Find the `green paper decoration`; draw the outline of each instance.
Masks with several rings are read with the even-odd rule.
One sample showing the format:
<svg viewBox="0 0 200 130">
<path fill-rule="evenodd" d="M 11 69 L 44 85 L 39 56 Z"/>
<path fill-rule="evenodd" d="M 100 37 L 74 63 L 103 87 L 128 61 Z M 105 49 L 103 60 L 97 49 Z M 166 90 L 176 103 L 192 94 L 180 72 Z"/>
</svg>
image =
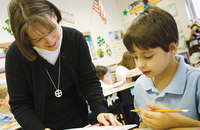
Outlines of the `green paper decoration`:
<svg viewBox="0 0 200 130">
<path fill-rule="evenodd" d="M 127 15 L 125 16 L 127 16 L 128 11 L 126 11 L 126 8 L 123 12 L 123 16 Z"/>
<path fill-rule="evenodd" d="M 100 46 L 99 47 L 103 44 L 105 44 L 104 38 L 101 39 L 100 35 L 99 37 L 97 37 L 98 42 L 96 43 Z"/>
<path fill-rule="evenodd" d="M 8 31 L 8 34 L 9 32 L 12 36 L 13 35 L 10 24 L 10 20 L 8 18 L 6 21 L 5 19 L 5 23 L 9 26 L 7 27 L 3 27 L 3 29 Z"/>
</svg>

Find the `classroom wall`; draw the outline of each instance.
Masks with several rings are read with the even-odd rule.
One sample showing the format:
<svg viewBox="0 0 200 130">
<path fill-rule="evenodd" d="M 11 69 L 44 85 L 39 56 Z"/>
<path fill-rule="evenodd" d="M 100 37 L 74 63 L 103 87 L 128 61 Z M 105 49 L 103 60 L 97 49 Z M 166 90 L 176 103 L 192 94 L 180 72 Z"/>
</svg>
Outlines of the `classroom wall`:
<svg viewBox="0 0 200 130">
<path fill-rule="evenodd" d="M 119 63 L 122 55 L 125 50 L 122 46 L 122 40 L 118 39 L 119 40 L 113 41 L 109 32 L 120 31 L 125 32 L 125 24 L 132 21 L 137 15 L 128 13 L 127 16 L 124 16 L 123 12 L 125 9 L 128 11 L 128 5 L 139 0 L 101 0 L 107 17 L 107 21 L 106 25 L 100 17 L 99 14 L 92 9 L 93 0 L 64 0 L 60 1 L 56 0 L 49 0 L 53 3 L 62 11 L 67 12 L 74 15 L 74 23 L 63 21 L 61 23 L 62 26 L 72 27 L 77 29 L 82 32 L 89 32 L 91 36 L 95 50 L 96 55 L 98 49 L 100 49 L 104 52 L 104 56 L 101 58 L 97 55 L 96 56 L 97 60 L 93 60 L 96 66 L 98 64 L 107 66 L 112 64 Z M 155 5 L 164 9 L 171 3 L 175 3 L 178 15 L 173 18 L 180 21 L 183 32 L 179 33 L 180 35 L 184 35 L 185 38 L 188 39 L 190 34 L 190 30 L 187 26 L 189 22 L 184 3 L 184 0 L 162 0 Z M 1 11 L 0 20 L 0 43 L 11 42 L 15 39 L 10 34 L 6 31 L 2 28 L 8 26 L 5 22 L 6 19 L 8 19 L 7 10 L 7 6 L 10 0 L 0 0 L 0 13 Z M 106 44 L 108 44 L 112 53 L 109 55 L 107 55 L 106 50 Z M 105 42 L 100 47 L 98 43 L 100 39 Z M 187 51 L 187 49 L 180 49 L 180 51 Z"/>
<path fill-rule="evenodd" d="M 161 1 L 156 3 L 155 6 L 157 6 L 167 11 L 168 11 L 167 5 L 168 7 L 170 3 L 171 4 L 174 3 L 178 14 L 175 17 L 174 15 L 174 19 L 177 21 L 178 20 L 180 21 L 180 25 L 183 31 L 180 33 L 179 34 L 180 37 L 183 36 L 185 37 L 185 40 L 188 40 L 190 36 L 190 32 L 191 32 L 190 28 L 186 27 L 190 24 L 189 19 L 186 10 L 184 0 L 161 0 Z M 116 2 L 119 13 L 124 29 L 125 29 L 125 24 L 131 23 L 137 16 L 141 11 L 140 11 L 136 14 L 132 14 L 131 16 L 128 6 L 131 4 L 137 1 L 143 1 L 141 0 L 116 0 Z M 179 52 L 188 51 L 187 48 L 182 48 L 177 51 Z M 124 10 L 128 11 L 128 14 L 126 15 L 125 16 L 123 12 Z M 154 1 L 156 0 L 152 0 Z M 180 41 L 181 43 L 181 40 Z"/>
<path fill-rule="evenodd" d="M 4 27 L 8 27 L 8 26 L 5 22 L 6 19 L 8 19 L 7 8 L 7 6 L 10 1 L 11 0 L 0 0 L 0 44 L 4 43 L 11 42 L 14 40 L 14 36 L 10 35 L 7 31 L 2 28 Z"/>
<path fill-rule="evenodd" d="M 115 0 L 101 0 L 102 3 L 107 17 L 107 23 L 105 24 L 97 12 L 95 12 L 92 8 L 93 4 L 93 0 L 64 0 L 60 1 L 56 0 L 49 0 L 53 3 L 62 11 L 67 12 L 74 15 L 75 23 L 73 23 L 62 21 L 61 24 L 62 26 L 66 26 L 75 28 L 82 32 L 90 32 L 91 37 L 96 51 L 98 50 L 96 49 L 101 49 L 105 52 L 104 57 L 100 58 L 101 57 L 97 56 L 97 61 L 96 59 L 95 64 L 109 65 L 115 63 L 119 63 L 121 59 L 120 58 L 116 58 L 115 53 L 116 52 L 112 52 L 111 56 L 107 55 L 106 54 L 106 44 L 108 44 L 112 49 L 112 47 L 108 32 L 122 30 L 123 28 L 116 4 Z M 0 20 L 0 25 L 1 27 L 6 25 L 4 20 L 8 18 L 6 9 L 8 4 L 10 0 L 5 0 L 7 1 L 0 1 L 0 6 L 1 11 Z M 13 36 L 12 36 L 1 28 L 0 31 L 1 34 L 0 43 L 8 42 L 12 42 L 14 40 Z M 99 41 L 98 36 L 102 39 L 104 39 L 105 43 L 101 46 L 100 46 L 96 43 Z"/>
</svg>

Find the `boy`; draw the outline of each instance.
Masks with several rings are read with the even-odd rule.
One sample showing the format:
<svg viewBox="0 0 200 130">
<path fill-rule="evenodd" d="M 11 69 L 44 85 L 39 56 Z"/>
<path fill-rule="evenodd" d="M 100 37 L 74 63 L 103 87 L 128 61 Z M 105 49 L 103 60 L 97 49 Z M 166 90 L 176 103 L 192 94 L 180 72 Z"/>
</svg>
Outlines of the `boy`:
<svg viewBox="0 0 200 130">
<path fill-rule="evenodd" d="M 137 66 L 143 73 L 136 82 L 135 89 L 135 95 L 134 102 L 135 108 L 140 110 L 140 114 L 142 121 L 140 124 L 140 128 L 145 127 L 149 127 L 153 129 L 165 129 L 175 127 L 183 127 L 200 126 L 200 70 L 192 67 L 186 64 L 183 57 L 176 54 L 178 46 L 178 31 L 176 23 L 173 17 L 167 12 L 157 7 L 153 6 L 149 6 L 134 20 L 126 32 L 123 38 L 123 41 L 126 47 L 133 56 L 135 60 Z M 187 109 L 191 112 L 187 113 L 165 113 L 148 111 L 145 109 Z"/>
<path fill-rule="evenodd" d="M 16 121 L 13 115 L 10 110 L 9 100 L 8 89 L 7 91 L 7 86 L 0 86 L 0 126 L 4 125 L 5 124 L 12 123 Z"/>
</svg>

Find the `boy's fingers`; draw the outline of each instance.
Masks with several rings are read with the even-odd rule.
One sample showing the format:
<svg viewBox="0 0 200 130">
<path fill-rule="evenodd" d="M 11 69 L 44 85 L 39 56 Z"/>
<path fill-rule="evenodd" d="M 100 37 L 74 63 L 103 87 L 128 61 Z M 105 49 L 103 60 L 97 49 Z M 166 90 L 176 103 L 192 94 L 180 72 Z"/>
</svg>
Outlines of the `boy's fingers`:
<svg viewBox="0 0 200 130">
<path fill-rule="evenodd" d="M 149 103 L 147 102 L 146 104 L 148 108 L 153 109 L 151 110 L 162 109 L 169 109 L 167 107 L 160 105 L 158 105 L 153 103 Z"/>
</svg>

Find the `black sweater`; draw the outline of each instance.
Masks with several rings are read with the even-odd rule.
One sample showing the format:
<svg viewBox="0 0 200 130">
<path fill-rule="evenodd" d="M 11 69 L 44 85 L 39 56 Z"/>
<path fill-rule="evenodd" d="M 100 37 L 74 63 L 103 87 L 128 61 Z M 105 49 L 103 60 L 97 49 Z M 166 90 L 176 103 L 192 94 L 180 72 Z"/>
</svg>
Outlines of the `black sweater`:
<svg viewBox="0 0 200 130">
<path fill-rule="evenodd" d="M 32 62 L 27 61 L 22 55 L 20 51 L 15 42 L 13 42 L 10 47 L 6 55 L 6 76 L 9 94 L 10 96 L 10 102 L 11 110 L 17 120 L 24 130 L 43 130 L 46 128 L 43 124 L 45 105 L 45 88 L 47 84 L 46 77 L 45 65 L 46 61 L 42 57 L 38 55 L 36 60 Z M 86 103 L 86 99 L 89 103 L 92 111 L 96 116 L 100 113 L 107 112 L 107 103 L 103 96 L 102 91 L 98 77 L 96 75 L 96 71 L 94 65 L 92 64 L 90 55 L 87 43 L 83 35 L 78 31 L 71 28 L 63 27 L 63 37 L 61 49 L 62 64 L 66 67 L 75 84 L 75 90 L 78 96 L 77 100 L 79 101 L 78 107 L 78 111 L 80 111 L 80 115 L 84 121 L 86 126 L 88 123 L 88 111 Z M 54 107 L 53 102 L 51 107 Z"/>
</svg>

